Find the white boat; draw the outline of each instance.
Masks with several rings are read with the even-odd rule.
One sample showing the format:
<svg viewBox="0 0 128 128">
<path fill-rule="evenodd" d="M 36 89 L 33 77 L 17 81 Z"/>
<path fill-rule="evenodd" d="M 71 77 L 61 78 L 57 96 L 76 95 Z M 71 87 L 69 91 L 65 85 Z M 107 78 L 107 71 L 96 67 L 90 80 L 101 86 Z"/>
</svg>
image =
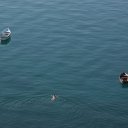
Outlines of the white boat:
<svg viewBox="0 0 128 128">
<path fill-rule="evenodd" d="M 3 30 L 0 34 L 0 40 L 3 41 L 1 40 L 6 40 L 11 36 L 11 32 L 9 28 L 7 28 Z"/>
<path fill-rule="evenodd" d="M 128 74 L 126 73 L 121 73 L 120 77 L 119 75 L 119 80 L 121 84 L 128 84 Z"/>
</svg>

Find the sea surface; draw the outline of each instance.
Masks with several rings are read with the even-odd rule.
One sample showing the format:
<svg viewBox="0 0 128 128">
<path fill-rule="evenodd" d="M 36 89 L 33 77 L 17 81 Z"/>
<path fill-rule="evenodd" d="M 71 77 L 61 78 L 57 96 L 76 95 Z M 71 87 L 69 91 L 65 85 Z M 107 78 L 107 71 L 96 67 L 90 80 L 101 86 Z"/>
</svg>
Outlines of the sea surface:
<svg viewBox="0 0 128 128">
<path fill-rule="evenodd" d="M 128 72 L 128 0 L 47 0 L 0 0 L 0 31 L 7 27 L 11 29 L 12 33 L 11 40 L 6 44 L 0 44 L 0 128 L 128 128 L 128 90 L 127 86 L 122 86 L 119 82 L 118 78 L 121 72 Z M 55 101 L 51 101 L 51 97 L 54 93 L 57 97 Z"/>
</svg>

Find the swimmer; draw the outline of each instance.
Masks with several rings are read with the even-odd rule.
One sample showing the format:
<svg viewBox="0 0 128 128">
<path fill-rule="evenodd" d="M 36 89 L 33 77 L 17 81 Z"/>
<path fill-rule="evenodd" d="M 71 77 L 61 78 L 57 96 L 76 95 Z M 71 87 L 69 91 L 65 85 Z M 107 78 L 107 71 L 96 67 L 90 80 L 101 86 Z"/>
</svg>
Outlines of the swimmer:
<svg viewBox="0 0 128 128">
<path fill-rule="evenodd" d="M 57 100 L 55 99 L 57 98 L 55 94 L 53 95 L 52 96 L 51 101 Z"/>
</svg>

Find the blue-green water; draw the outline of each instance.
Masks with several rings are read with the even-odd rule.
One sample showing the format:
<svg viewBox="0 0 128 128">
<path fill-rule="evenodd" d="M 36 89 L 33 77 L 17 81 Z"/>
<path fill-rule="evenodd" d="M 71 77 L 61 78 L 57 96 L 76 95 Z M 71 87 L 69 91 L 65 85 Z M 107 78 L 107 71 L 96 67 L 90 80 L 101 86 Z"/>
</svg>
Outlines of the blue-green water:
<svg viewBox="0 0 128 128">
<path fill-rule="evenodd" d="M 128 128 L 128 88 L 123 88 L 117 79 L 121 71 L 128 72 L 128 2 L 125 0 L 77 0 L 24 0 L 20 1 L 14 0 L 4 0 L 0 2 L 0 30 L 2 31 L 5 27 L 9 26 L 12 32 L 12 37 L 10 42 L 6 45 L 0 45 L 0 128 Z M 51 101 L 51 94 L 55 94 L 58 96 L 55 102 Z"/>
</svg>

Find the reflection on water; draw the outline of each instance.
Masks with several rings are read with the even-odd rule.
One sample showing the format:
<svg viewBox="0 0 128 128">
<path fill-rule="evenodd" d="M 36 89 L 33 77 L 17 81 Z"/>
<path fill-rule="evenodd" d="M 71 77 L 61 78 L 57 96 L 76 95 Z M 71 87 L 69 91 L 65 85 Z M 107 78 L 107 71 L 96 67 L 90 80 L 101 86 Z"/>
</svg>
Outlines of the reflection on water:
<svg viewBox="0 0 128 128">
<path fill-rule="evenodd" d="M 122 84 L 122 88 L 128 88 L 128 84 Z"/>
<path fill-rule="evenodd" d="M 11 37 L 10 37 L 6 40 L 1 40 L 1 42 L 0 42 L 2 45 L 6 45 L 11 41 Z"/>
</svg>

